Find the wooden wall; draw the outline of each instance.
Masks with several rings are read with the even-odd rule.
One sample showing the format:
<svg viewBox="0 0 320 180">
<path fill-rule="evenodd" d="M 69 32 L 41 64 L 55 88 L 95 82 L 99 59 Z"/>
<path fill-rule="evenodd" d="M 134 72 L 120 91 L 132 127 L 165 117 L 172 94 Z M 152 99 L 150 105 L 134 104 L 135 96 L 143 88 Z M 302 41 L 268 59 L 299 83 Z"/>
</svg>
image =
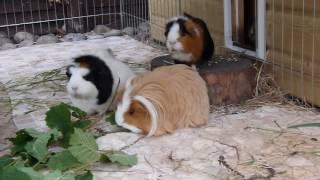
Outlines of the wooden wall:
<svg viewBox="0 0 320 180">
<path fill-rule="evenodd" d="M 153 38 L 163 43 L 165 39 L 164 34 L 164 29 L 166 21 L 171 17 L 178 15 L 184 11 L 198 17 L 202 18 L 207 24 L 215 42 L 216 47 L 218 53 L 222 50 L 221 46 L 223 46 L 224 42 L 224 35 L 223 4 L 223 0 L 163 0 L 149 0 L 150 16 L 151 30 L 152 38 Z"/>
<path fill-rule="evenodd" d="M 267 6 L 268 10 L 267 12 L 268 34 L 267 38 L 268 54 L 268 59 L 270 63 L 268 66 L 269 72 L 273 74 L 277 82 L 284 91 L 316 105 L 320 106 L 320 52 L 320 2 L 312 0 L 267 0 Z"/>
</svg>

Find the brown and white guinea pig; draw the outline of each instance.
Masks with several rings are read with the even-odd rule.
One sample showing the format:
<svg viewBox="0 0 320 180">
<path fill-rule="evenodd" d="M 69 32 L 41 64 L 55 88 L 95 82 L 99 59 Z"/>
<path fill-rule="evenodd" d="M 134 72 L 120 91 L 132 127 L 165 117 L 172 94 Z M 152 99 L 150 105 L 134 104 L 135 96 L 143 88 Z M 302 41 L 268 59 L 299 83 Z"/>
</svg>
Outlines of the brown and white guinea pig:
<svg viewBox="0 0 320 180">
<path fill-rule="evenodd" d="M 167 23 L 165 28 L 166 46 L 168 49 L 170 54 L 177 64 L 197 65 L 203 62 L 209 61 L 212 57 L 214 53 L 214 42 L 211 36 L 207 26 L 205 22 L 198 18 L 192 16 L 186 13 L 185 12 L 182 16 L 174 17 L 170 19 Z"/>
<path fill-rule="evenodd" d="M 128 66 L 114 58 L 110 49 L 106 50 L 101 50 L 85 55 L 81 55 L 74 58 L 72 65 L 68 66 L 66 74 L 68 76 L 67 91 L 73 106 L 77 107 L 83 111 L 90 115 L 97 114 L 102 114 L 108 110 L 115 110 L 116 106 L 114 100 L 117 95 L 125 86 L 126 82 L 130 77 L 134 77 L 135 75 Z"/>
<path fill-rule="evenodd" d="M 209 101 L 206 84 L 196 70 L 189 66 L 181 64 L 176 65 L 160 67 L 151 72 L 148 72 L 135 77 L 128 80 L 124 91 L 121 96 L 115 115 L 117 124 L 133 132 L 156 136 L 162 135 L 168 133 L 172 133 L 179 128 L 186 128 L 197 127 L 207 124 L 209 113 Z"/>
</svg>

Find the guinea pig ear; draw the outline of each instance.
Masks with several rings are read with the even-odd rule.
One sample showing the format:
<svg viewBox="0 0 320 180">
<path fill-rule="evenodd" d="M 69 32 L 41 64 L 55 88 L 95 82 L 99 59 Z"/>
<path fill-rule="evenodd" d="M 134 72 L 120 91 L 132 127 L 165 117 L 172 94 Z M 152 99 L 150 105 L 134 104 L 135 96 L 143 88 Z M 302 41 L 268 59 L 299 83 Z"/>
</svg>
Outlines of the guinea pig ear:
<svg viewBox="0 0 320 180">
<path fill-rule="evenodd" d="M 194 17 L 189 14 L 185 12 L 184 11 L 183 16 L 184 16 L 190 19 L 194 19 Z"/>
<path fill-rule="evenodd" d="M 144 133 L 142 134 L 148 134 L 152 128 L 152 124 L 151 120 L 149 116 L 149 113 L 147 109 L 141 102 L 134 100 L 133 100 L 130 105 L 129 109 L 127 111 L 124 116 L 125 122 L 126 123 L 135 127 L 139 129 Z"/>
</svg>

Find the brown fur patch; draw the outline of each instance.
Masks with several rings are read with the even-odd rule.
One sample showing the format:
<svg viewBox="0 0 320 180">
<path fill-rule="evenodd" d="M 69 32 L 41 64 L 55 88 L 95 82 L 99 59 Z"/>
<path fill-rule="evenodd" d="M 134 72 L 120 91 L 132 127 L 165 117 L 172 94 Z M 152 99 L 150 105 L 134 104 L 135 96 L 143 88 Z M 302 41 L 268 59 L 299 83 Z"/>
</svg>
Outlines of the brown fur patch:
<svg viewBox="0 0 320 180">
<path fill-rule="evenodd" d="M 169 133 L 172 133 L 179 128 L 198 127 L 204 125 L 208 122 L 209 114 L 209 101 L 208 92 L 206 84 L 197 71 L 185 65 L 174 65 L 170 66 L 164 66 L 136 77 L 133 83 L 133 90 L 130 97 L 138 96 L 142 96 L 149 100 L 154 106 L 157 112 L 158 119 L 157 120 L 158 125 L 154 135 L 157 136 Z M 151 117 L 146 108 L 140 103 L 136 101 L 133 101 L 128 112 L 124 116 L 127 123 L 135 126 L 140 129 L 142 129 L 145 134 L 149 132 L 151 123 Z M 130 115 L 130 110 L 135 110 L 136 114 L 134 115 Z"/>
<path fill-rule="evenodd" d="M 192 36 L 189 35 L 185 36 L 179 38 L 179 40 L 183 45 L 183 47 L 185 51 L 185 53 L 191 53 L 192 55 L 192 59 L 190 63 L 191 64 L 197 64 L 201 59 L 204 48 L 203 45 L 204 38 L 203 35 L 203 31 L 201 27 L 197 24 L 192 21 L 193 20 L 188 20 L 187 22 L 186 20 L 185 26 L 188 32 L 190 32 Z"/>
<path fill-rule="evenodd" d="M 81 61 L 79 64 L 80 67 L 83 68 L 89 68 L 89 63 L 86 61 Z"/>
<path fill-rule="evenodd" d="M 142 130 L 143 132 L 143 134 L 147 134 L 149 131 L 151 127 L 151 118 L 149 113 L 145 107 L 139 102 L 135 100 L 133 100 L 128 111 L 125 113 L 124 118 L 126 123 L 130 124 L 134 124 L 137 128 Z"/>
</svg>

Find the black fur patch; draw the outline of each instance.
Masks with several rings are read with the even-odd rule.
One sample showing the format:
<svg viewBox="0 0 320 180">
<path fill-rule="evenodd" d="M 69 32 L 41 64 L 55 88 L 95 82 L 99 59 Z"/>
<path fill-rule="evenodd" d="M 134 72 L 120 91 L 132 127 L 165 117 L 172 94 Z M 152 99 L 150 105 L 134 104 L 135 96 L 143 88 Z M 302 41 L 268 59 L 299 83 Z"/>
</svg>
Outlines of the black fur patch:
<svg viewBox="0 0 320 180">
<path fill-rule="evenodd" d="M 73 65 L 69 65 L 71 66 L 68 66 L 66 71 L 66 75 L 68 79 L 69 80 L 72 74 L 71 75 L 70 68 L 75 66 Z"/>
<path fill-rule="evenodd" d="M 183 36 L 188 35 L 192 36 L 192 33 L 187 30 L 185 26 L 186 20 L 179 18 L 181 19 L 175 20 L 177 21 L 172 21 L 166 24 L 165 31 L 165 36 L 167 37 L 170 30 L 172 26 L 176 23 L 178 23 L 180 31 L 180 35 Z"/>
<path fill-rule="evenodd" d="M 75 58 L 74 62 L 79 63 L 84 63 L 89 66 L 88 67 L 89 71 L 90 71 L 88 75 L 85 76 L 84 79 L 91 82 L 95 85 L 98 90 L 99 93 L 97 99 L 98 97 L 98 104 L 100 105 L 106 102 L 111 95 L 112 93 L 112 88 L 114 84 L 114 81 L 111 70 L 109 68 L 101 59 L 95 56 L 88 55 L 86 56 L 81 56 L 77 58 Z"/>
</svg>

